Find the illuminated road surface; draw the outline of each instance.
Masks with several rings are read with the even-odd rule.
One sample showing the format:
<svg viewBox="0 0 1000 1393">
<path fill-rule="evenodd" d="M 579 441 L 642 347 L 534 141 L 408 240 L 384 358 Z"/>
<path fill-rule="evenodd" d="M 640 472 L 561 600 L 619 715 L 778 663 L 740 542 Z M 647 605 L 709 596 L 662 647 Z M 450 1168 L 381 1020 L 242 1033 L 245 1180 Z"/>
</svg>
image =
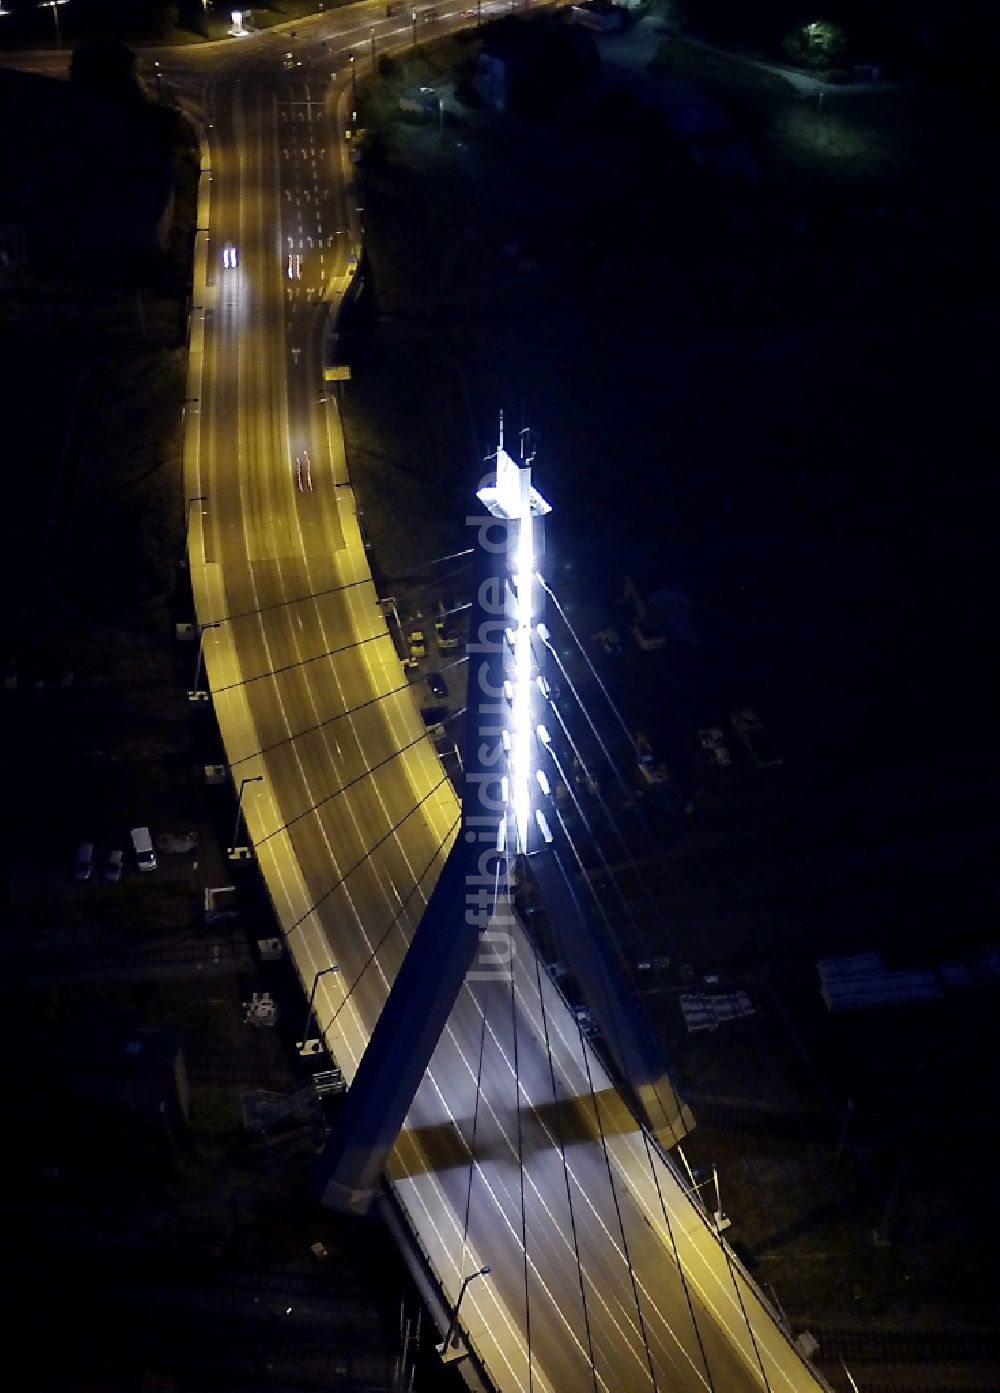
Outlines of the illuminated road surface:
<svg viewBox="0 0 1000 1393">
<path fill-rule="evenodd" d="M 316 1004 L 331 1053 L 350 1080 L 455 832 L 459 805 L 423 726 L 378 605 L 360 536 L 334 402 L 321 400 L 320 293 L 342 294 L 359 234 L 346 148 L 329 73 L 335 62 L 343 93 L 345 39 L 360 56 L 383 6 L 367 4 L 298 26 L 298 43 L 273 35 L 194 52 L 160 54 L 177 84 L 207 82 L 212 183 L 203 180 L 210 233 L 198 239 L 185 455 L 186 495 L 209 500 L 191 516 L 191 572 L 199 622 L 205 625 L 205 663 L 235 781 L 246 779 L 243 806 L 263 875 L 307 993 L 324 967 L 341 966 L 317 982 Z M 466 983 L 415 1102 L 391 1165 L 396 1193 L 448 1298 L 454 1302 L 462 1277 L 488 1263 L 492 1272 L 467 1288 L 461 1322 L 498 1389 L 579 1390 L 801 1390 L 819 1388 L 665 1161 L 647 1145 L 551 984 L 538 978 L 531 948 L 516 931 L 513 990 L 503 982 Z M 229 241 L 239 248 L 239 266 L 224 269 L 221 249 Z M 304 68 L 284 71 L 281 54 L 292 46 Z"/>
</svg>

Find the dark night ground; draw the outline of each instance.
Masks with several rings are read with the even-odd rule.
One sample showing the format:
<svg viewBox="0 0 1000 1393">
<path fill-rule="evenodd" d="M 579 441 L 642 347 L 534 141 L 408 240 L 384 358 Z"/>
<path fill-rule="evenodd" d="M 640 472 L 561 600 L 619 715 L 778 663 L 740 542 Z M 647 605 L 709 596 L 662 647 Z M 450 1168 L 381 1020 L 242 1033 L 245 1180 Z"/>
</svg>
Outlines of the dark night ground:
<svg viewBox="0 0 1000 1393">
<path fill-rule="evenodd" d="M 676 588 L 691 596 L 705 646 L 631 658 L 610 677 L 629 714 L 683 773 L 692 730 L 746 700 L 760 707 L 787 759 L 774 803 L 722 798 L 689 835 L 707 840 L 722 825 L 721 849 L 705 857 L 722 892 L 723 912 L 698 888 L 670 907 L 673 930 L 704 969 L 741 959 L 740 938 L 752 936 L 762 962 L 787 964 L 779 986 L 801 1006 L 799 1025 L 838 1100 L 852 1092 L 869 1116 L 881 1178 L 895 1172 L 884 1109 L 902 1078 L 919 1096 L 894 1098 L 931 1175 L 953 1175 L 955 1200 L 906 1220 L 931 1251 L 936 1223 L 980 1226 L 980 1185 L 995 1137 L 980 1098 L 991 1098 L 990 998 L 969 998 L 953 1009 L 828 1021 L 819 1010 L 811 965 L 822 953 L 877 947 L 899 965 L 931 960 L 992 937 L 996 890 L 984 838 L 992 830 L 989 691 L 990 459 L 995 456 L 990 321 L 973 316 L 991 232 L 972 180 L 964 188 L 968 211 L 921 235 L 893 224 L 867 261 L 867 232 L 853 232 L 849 255 L 833 232 L 817 231 L 804 250 L 766 232 L 724 232 L 717 214 L 730 195 L 698 190 L 678 168 L 626 164 L 619 182 L 609 177 L 620 144 L 603 141 L 598 130 L 538 134 L 498 179 L 482 173 L 473 189 L 479 227 L 464 235 L 469 187 L 437 210 L 408 194 L 405 247 L 392 242 L 393 191 L 385 188 L 372 237 L 380 310 L 415 320 L 386 325 L 358 348 L 347 423 L 352 466 L 387 568 L 463 539 L 457 490 L 471 487 L 501 401 L 515 426 L 521 409 L 539 434 L 538 483 L 554 502 L 552 572 L 587 633 L 610 621 L 626 566 L 645 589 Z M 7 464 L 26 517 L 43 495 L 51 380 Z M 497 238 L 518 233 L 537 241 L 543 271 L 518 276 L 502 267 Z M 30 528 L 9 529 L 10 586 L 38 554 Z M 763 312 L 745 264 L 766 266 L 776 285 L 771 309 Z M 437 259 L 414 229 L 436 236 L 448 231 L 456 260 Z M 466 266 L 471 328 L 449 267 Z M 410 505 L 422 521 L 400 541 L 391 528 Z M 720 266 L 732 264 L 733 296 L 712 290 Z M 434 260 L 433 295 L 420 259 Z M 861 297 L 841 291 L 863 277 Z M 906 1066 L 922 1050 L 921 1071 Z"/>
</svg>

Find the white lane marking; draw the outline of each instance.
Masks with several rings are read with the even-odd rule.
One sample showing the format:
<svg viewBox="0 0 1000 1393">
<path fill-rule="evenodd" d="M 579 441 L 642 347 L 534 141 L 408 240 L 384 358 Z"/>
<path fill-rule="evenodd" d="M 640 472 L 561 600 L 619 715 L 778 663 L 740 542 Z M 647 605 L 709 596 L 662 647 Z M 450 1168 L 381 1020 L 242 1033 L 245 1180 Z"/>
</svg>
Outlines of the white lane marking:
<svg viewBox="0 0 1000 1393">
<path fill-rule="evenodd" d="M 446 1210 L 446 1211 L 448 1214 L 448 1219 L 452 1219 L 451 1218 L 450 1205 Z M 320 624 L 322 624 L 322 620 L 320 620 Z M 306 783 L 306 787 L 308 787 L 308 783 Z M 393 886 L 393 890 L 397 888 Z M 384 894 L 384 889 L 383 892 Z M 433 1185 L 433 1180 L 432 1183 Z M 464 1057 L 463 1055 L 462 1057 Z"/>
</svg>

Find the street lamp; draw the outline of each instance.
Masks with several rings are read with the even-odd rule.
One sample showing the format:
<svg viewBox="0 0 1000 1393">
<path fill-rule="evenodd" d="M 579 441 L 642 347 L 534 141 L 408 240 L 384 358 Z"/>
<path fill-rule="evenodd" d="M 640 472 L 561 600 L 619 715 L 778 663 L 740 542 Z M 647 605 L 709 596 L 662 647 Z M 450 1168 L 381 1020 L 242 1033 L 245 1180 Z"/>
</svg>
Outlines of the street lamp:
<svg viewBox="0 0 1000 1393">
<path fill-rule="evenodd" d="M 352 52 L 349 56 L 352 90 L 352 105 L 356 110 L 357 104 L 356 71 L 355 55 Z"/>
<path fill-rule="evenodd" d="M 40 0 L 38 8 L 47 8 L 51 10 L 54 24 L 57 46 L 62 47 L 62 41 L 59 21 L 58 16 L 58 8 L 62 5 L 68 3 L 68 0 Z"/>
<path fill-rule="evenodd" d="M 714 1189 L 716 1208 L 712 1218 L 717 1232 L 721 1233 L 731 1226 L 731 1219 L 723 1214 L 717 1168 L 713 1163 L 712 1170 L 712 1175 L 707 1179 L 691 1186 L 691 1193 L 696 1193 L 707 1186 L 712 1185 Z"/>
<path fill-rule="evenodd" d="M 411 11 L 412 31 L 412 44 L 415 49 L 417 42 L 417 13 L 415 9 Z"/>
<path fill-rule="evenodd" d="M 376 32 L 374 24 L 370 28 L 371 51 L 372 59 L 372 73 L 374 77 L 376 66 L 376 57 L 375 36 Z"/>
<path fill-rule="evenodd" d="M 239 792 L 232 840 L 232 844 L 228 849 L 229 859 L 243 859 L 244 848 L 238 846 L 237 842 L 242 812 L 242 807 L 245 787 L 250 783 L 263 782 L 263 776 L 250 776 L 241 780 Z"/>
<path fill-rule="evenodd" d="M 466 1276 L 463 1280 L 455 1306 L 452 1312 L 447 1333 L 443 1342 L 435 1347 L 444 1362 L 453 1362 L 466 1356 L 467 1350 L 459 1338 L 457 1329 L 459 1312 L 466 1290 L 475 1277 L 489 1275 L 491 1268 L 487 1265 Z"/>
<path fill-rule="evenodd" d="M 209 629 L 217 629 L 221 626 L 219 622 L 212 622 L 198 626 L 199 632 L 193 688 L 188 692 L 188 699 L 193 702 L 205 700 L 209 694 L 200 691 L 200 685 L 203 663 L 203 648 L 205 632 Z"/>
<path fill-rule="evenodd" d="M 309 1036 L 309 1032 L 313 1017 L 313 1010 L 317 986 L 321 977 L 327 974 L 336 974 L 340 972 L 340 964 L 334 964 L 318 971 L 315 975 L 308 1001 L 307 1011 L 301 1039 L 296 1046 L 299 1053 L 304 1056 L 313 1052 L 309 1047 L 311 1043 Z"/>
</svg>

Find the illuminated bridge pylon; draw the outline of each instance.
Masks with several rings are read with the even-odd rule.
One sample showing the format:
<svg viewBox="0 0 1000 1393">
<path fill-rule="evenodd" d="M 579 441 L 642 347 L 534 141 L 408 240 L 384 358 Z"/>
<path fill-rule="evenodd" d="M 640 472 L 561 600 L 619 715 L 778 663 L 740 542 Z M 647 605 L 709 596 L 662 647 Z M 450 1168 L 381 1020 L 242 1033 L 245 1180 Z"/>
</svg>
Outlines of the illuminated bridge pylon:
<svg viewBox="0 0 1000 1393">
<path fill-rule="evenodd" d="M 547 638 L 543 623 L 544 520 L 551 508 L 533 486 L 530 463 L 514 457 L 504 446 L 502 417 L 493 478 L 477 492 L 483 511 L 476 517 L 475 576 L 470 633 L 462 814 L 459 832 L 386 1000 L 319 1164 L 319 1180 L 325 1204 L 352 1213 L 364 1213 L 378 1192 L 394 1146 L 466 978 L 494 978 L 505 971 L 512 938 L 503 928 L 513 914 L 517 888 L 530 880 L 540 892 L 557 952 L 582 992 L 636 1110 L 661 1142 L 669 1147 L 682 1139 L 693 1122 L 671 1085 L 656 1038 L 624 978 L 612 942 L 575 893 L 570 856 L 553 827 L 552 784 L 542 765 L 550 764 L 545 723 L 552 693 L 544 673 Z"/>
</svg>

